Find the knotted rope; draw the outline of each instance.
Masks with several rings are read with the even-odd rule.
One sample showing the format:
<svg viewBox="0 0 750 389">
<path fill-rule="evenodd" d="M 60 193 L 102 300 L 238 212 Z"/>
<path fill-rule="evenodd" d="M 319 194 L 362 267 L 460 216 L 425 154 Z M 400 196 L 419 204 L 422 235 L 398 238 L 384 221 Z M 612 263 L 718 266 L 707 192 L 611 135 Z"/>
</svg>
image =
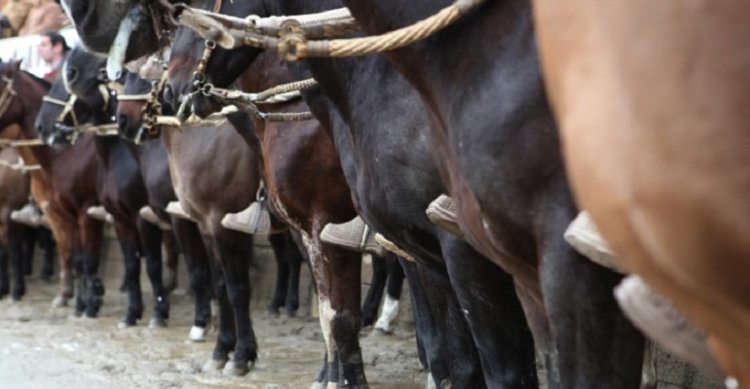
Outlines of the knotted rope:
<svg viewBox="0 0 750 389">
<path fill-rule="evenodd" d="M 274 16 L 262 18 L 255 15 L 251 15 L 245 18 L 240 18 L 207 11 L 190 7 L 184 4 L 180 4 L 172 7 L 172 12 L 176 15 L 179 24 L 187 26 L 208 40 L 215 41 L 224 48 L 232 48 L 242 45 L 248 45 L 262 47 L 276 47 L 277 37 L 283 34 L 291 21 L 296 27 L 298 32 L 309 38 L 318 39 L 339 37 L 359 30 L 357 24 L 347 8 L 340 8 L 319 13 L 293 16 Z"/>
<path fill-rule="evenodd" d="M 276 49 L 281 57 L 289 61 L 295 61 L 302 58 L 321 57 L 352 57 L 385 52 L 406 46 L 426 38 L 452 24 L 487 0 L 457 0 L 451 5 L 444 8 L 434 15 L 408 26 L 380 35 L 357 38 L 325 40 L 320 39 L 341 36 L 356 30 L 356 21 L 343 17 L 331 20 L 323 20 L 311 25 L 307 18 L 317 14 L 267 18 L 262 18 L 252 15 L 243 19 L 191 8 L 182 4 L 173 8 L 179 23 L 191 29 L 208 40 L 214 41 L 225 48 L 230 49 L 243 44 L 265 49 Z"/>
</svg>

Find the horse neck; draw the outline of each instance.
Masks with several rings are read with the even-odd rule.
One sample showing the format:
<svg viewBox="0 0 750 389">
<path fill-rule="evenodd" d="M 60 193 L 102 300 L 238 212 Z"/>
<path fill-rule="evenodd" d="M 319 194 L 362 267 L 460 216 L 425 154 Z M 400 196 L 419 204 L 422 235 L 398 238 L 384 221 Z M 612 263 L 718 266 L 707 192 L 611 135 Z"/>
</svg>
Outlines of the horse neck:
<svg viewBox="0 0 750 389">
<path fill-rule="evenodd" d="M 23 123 L 21 123 L 21 129 L 20 138 L 27 140 L 38 139 L 39 135 L 34 128 L 34 123 L 42 102 L 42 98 L 49 90 L 28 77 L 22 74 L 17 78 L 24 81 L 19 89 L 25 91 L 25 93 L 20 93 L 19 97 L 23 105 Z M 50 170 L 58 153 L 53 148 L 45 146 L 37 146 L 35 147 L 20 147 L 19 151 L 25 163 L 32 164 L 40 164 L 43 169 Z"/>
<path fill-rule="evenodd" d="M 243 73 L 240 77 L 240 86 L 244 91 L 251 92 L 259 92 L 277 85 L 294 81 L 286 65 L 275 52 L 267 51 L 263 51 L 257 58 Z"/>
</svg>

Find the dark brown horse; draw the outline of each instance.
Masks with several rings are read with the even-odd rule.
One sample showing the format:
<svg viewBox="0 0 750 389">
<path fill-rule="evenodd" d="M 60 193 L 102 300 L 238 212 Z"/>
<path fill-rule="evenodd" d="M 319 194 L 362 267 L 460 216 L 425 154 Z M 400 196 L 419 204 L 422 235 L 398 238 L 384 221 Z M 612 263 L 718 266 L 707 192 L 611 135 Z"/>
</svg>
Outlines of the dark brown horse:
<svg viewBox="0 0 750 389">
<path fill-rule="evenodd" d="M 317 287 L 320 311 L 320 318 L 327 349 L 328 373 L 327 382 L 346 382 L 356 386 L 365 384 L 364 369 L 357 335 L 361 324 L 360 293 L 360 263 L 359 254 L 320 241 L 320 233 L 326 224 L 344 222 L 356 216 L 348 188 L 333 143 L 317 120 L 287 123 L 268 123 L 262 120 L 254 120 L 254 132 L 244 134 L 246 138 L 259 137 L 262 152 L 262 172 L 272 211 L 301 235 L 302 245 L 310 261 Z M 203 50 L 203 40 L 187 30 L 180 30 L 173 46 L 170 73 L 172 90 L 180 92 L 187 86 Z M 292 81 L 285 65 L 272 55 L 266 55 L 247 69 L 240 80 L 243 90 L 260 91 L 280 83 Z M 288 103 L 261 107 L 269 112 L 297 112 L 307 110 L 306 104 L 299 100 Z"/>
<path fill-rule="evenodd" d="M 18 150 L 27 164 L 40 164 L 43 169 L 32 174 L 31 194 L 47 216 L 57 245 L 60 267 L 60 293 L 55 300 L 55 304 L 65 304 L 73 294 L 73 264 L 79 276 L 76 313 L 95 318 L 101 305 L 104 288 L 97 274 L 102 234 L 102 225 L 100 221 L 90 218 L 86 209 L 98 203 L 96 182 L 97 162 L 93 137 L 86 135 L 73 146 L 49 147 L 23 147 Z M 12 90 L 15 94 L 0 118 L 0 128 L 4 129 L 0 136 L 31 140 L 39 137 L 34 124 L 43 97 L 51 87 L 48 83 L 20 70 L 17 62 L 0 65 L 0 73 L 3 77 L 1 93 Z M 9 124 L 19 124 L 21 131 L 17 134 L 7 133 Z"/>
<path fill-rule="evenodd" d="M 235 115 L 229 118 L 221 117 L 209 123 L 197 124 L 186 124 L 181 127 L 161 126 L 156 127 L 168 154 L 170 174 L 180 203 L 184 209 L 197 223 L 211 259 L 214 292 L 219 300 L 220 316 L 219 336 L 211 359 L 204 368 L 216 370 L 226 366 L 225 371 L 235 374 L 246 374 L 257 359 L 257 347 L 249 312 L 250 287 L 248 272 L 248 266 L 252 259 L 252 240 L 245 234 L 224 228 L 220 220 L 228 213 L 236 213 L 248 206 L 257 191 L 259 183 L 258 150 L 257 140 L 241 138 L 235 127 L 252 125 L 244 115 Z M 133 130 L 128 124 L 135 124 L 139 132 L 145 102 L 124 101 L 119 103 L 118 116 L 123 134 Z M 226 364 L 231 350 L 234 354 L 232 363 Z M 240 165 L 244 169 L 233 169 Z"/>
<path fill-rule="evenodd" d="M 134 326 L 144 310 L 140 285 L 140 256 L 145 256 L 154 297 L 154 311 L 150 326 L 165 326 L 169 315 L 169 297 L 162 281 L 162 232 L 155 224 L 143 222 L 139 216 L 139 210 L 147 204 L 147 192 L 138 164 L 125 142 L 115 134 L 97 134 L 95 140 L 99 166 L 99 198 L 101 203 L 112 216 L 115 230 L 122 252 L 125 268 L 124 284 L 128 294 L 128 308 L 125 316 L 120 323 L 121 327 Z M 71 136 L 78 136 L 77 131 L 83 126 L 112 124 L 116 105 L 115 94 L 106 88 L 99 89 L 99 58 L 76 49 L 67 56 L 65 67 L 65 85 L 55 83 L 38 113 L 38 131 L 44 140 L 58 138 L 56 129 L 65 126 L 64 120 L 68 117 L 64 113 L 67 107 L 60 103 L 73 101 L 70 96 L 77 97 L 69 115 L 77 118 Z M 93 74 L 79 64 L 92 62 Z M 93 86 L 94 95 L 87 90 L 89 85 Z M 78 94 L 72 96 L 69 91 Z"/>
</svg>

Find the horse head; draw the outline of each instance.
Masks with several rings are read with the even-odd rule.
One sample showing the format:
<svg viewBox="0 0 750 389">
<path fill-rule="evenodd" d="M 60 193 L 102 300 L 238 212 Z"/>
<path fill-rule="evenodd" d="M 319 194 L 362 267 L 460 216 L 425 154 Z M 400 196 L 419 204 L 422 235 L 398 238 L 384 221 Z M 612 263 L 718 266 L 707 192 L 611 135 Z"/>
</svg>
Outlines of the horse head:
<svg viewBox="0 0 750 389">
<path fill-rule="evenodd" d="M 51 145 L 69 142 L 75 138 L 76 134 L 76 127 L 91 120 L 92 114 L 92 110 L 82 100 L 78 99 L 66 89 L 63 81 L 59 80 L 52 84 L 52 87 L 49 92 L 44 98 L 36 118 L 34 127 L 38 135 L 46 144 Z"/>
<path fill-rule="evenodd" d="M 157 117 L 163 114 L 169 114 L 173 113 L 168 105 L 163 102 L 162 95 L 163 83 L 159 80 L 147 80 L 135 73 L 128 73 L 125 78 L 123 90 L 117 105 L 117 120 L 120 136 L 130 141 L 138 143 L 144 140 L 157 138 L 160 133 L 160 126 L 156 123 Z"/>
<path fill-rule="evenodd" d="M 201 89 L 208 85 L 223 88 L 229 87 L 247 68 L 263 50 L 245 45 L 231 50 L 226 50 L 211 42 L 204 39 L 187 27 L 179 27 L 176 33 L 172 49 L 169 65 L 169 79 L 165 92 L 165 99 L 176 109 L 185 104 L 184 112 L 189 107 L 198 117 L 205 117 L 213 113 L 220 111 L 223 105 L 201 93 Z M 217 4 L 221 5 L 219 13 L 232 16 L 244 17 L 248 15 L 269 16 L 265 2 L 260 0 L 216 3 L 215 0 L 203 0 L 197 7 L 209 10 Z M 206 62 L 200 70 L 199 65 L 202 59 Z"/>
<path fill-rule="evenodd" d="M 157 32 L 154 22 L 155 17 L 161 19 L 161 15 L 154 15 L 156 1 L 147 2 L 135 0 L 94 1 L 84 0 L 62 0 L 61 4 L 73 22 L 79 35 L 86 46 L 97 53 L 110 54 L 117 52 L 126 62 L 158 50 L 161 32 Z"/>
</svg>

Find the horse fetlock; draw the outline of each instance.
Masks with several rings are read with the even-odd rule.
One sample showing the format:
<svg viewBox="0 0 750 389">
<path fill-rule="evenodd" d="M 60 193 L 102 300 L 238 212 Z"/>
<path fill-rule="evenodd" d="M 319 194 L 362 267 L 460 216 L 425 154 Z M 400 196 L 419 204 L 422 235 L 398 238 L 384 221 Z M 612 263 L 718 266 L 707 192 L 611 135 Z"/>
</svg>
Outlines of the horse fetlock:
<svg viewBox="0 0 750 389">
<path fill-rule="evenodd" d="M 13 289 L 12 295 L 12 299 L 16 301 L 20 301 L 21 299 L 25 294 L 26 290 L 24 285 L 20 285 L 16 284 Z"/>
<path fill-rule="evenodd" d="M 188 336 L 188 339 L 193 342 L 202 342 L 206 341 L 206 335 L 208 331 L 209 330 L 205 327 L 195 326 L 196 325 L 192 326 Z"/>
<path fill-rule="evenodd" d="M 359 362 L 353 363 L 343 363 L 341 367 L 342 369 L 342 375 L 339 381 L 339 385 L 349 388 L 367 388 L 368 386 L 364 370 L 364 366 L 361 360 Z"/>
<path fill-rule="evenodd" d="M 87 318 L 96 318 L 103 302 L 102 296 L 94 294 L 89 297 L 86 307 L 85 312 Z"/>
<path fill-rule="evenodd" d="M 104 286 L 100 279 L 99 278 L 95 278 L 92 282 L 91 290 L 94 295 L 99 296 L 103 296 L 105 295 L 105 291 Z"/>
<path fill-rule="evenodd" d="M 57 295 L 53 300 L 51 304 L 52 309 L 53 308 L 64 307 L 68 305 L 68 300 L 70 299 L 62 295 Z"/>
<path fill-rule="evenodd" d="M 155 316 L 150 319 L 149 324 L 149 328 L 152 329 L 161 328 L 165 328 L 168 326 L 168 322 L 166 318 L 158 316 Z"/>
<path fill-rule="evenodd" d="M 217 359 L 212 357 L 212 358 L 203 365 L 202 369 L 204 372 L 208 372 L 217 371 L 224 369 L 225 365 L 227 364 L 228 358 L 222 359 Z"/>
<path fill-rule="evenodd" d="M 249 371 L 253 369 L 255 362 L 254 360 L 248 361 L 233 361 L 224 365 L 223 372 L 225 375 L 238 376 L 242 376 L 246 375 Z"/>
</svg>

